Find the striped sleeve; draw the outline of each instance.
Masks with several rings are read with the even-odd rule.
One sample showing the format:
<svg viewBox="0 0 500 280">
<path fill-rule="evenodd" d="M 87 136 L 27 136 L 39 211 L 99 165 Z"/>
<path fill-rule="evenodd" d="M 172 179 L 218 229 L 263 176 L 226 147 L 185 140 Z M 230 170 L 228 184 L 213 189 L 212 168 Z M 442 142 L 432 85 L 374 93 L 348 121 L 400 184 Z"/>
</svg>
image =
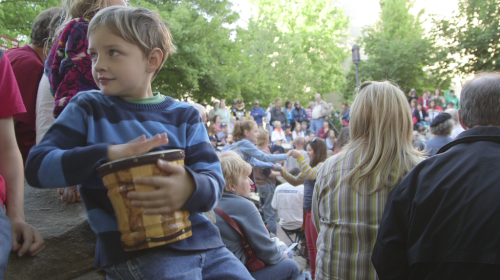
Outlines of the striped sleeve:
<svg viewBox="0 0 500 280">
<path fill-rule="evenodd" d="M 87 145 L 86 138 L 87 123 L 86 125 L 87 116 L 85 105 L 77 102 L 70 102 L 63 112 L 46 134 L 40 144 L 33 147 L 30 152 L 27 160 L 25 172 L 27 181 L 31 186 L 39 188 L 57 188 L 80 184 L 95 176 L 97 167 L 104 163 L 107 157 L 108 147 L 111 143 L 106 143 L 91 145 Z"/>
<path fill-rule="evenodd" d="M 198 112 L 193 106 L 186 109 L 188 127 L 186 133 L 185 165 L 186 169 L 190 174 L 194 180 L 195 184 L 195 190 L 193 194 L 181 209 L 185 210 L 199 212 L 205 212 L 214 208 L 217 204 L 222 195 L 225 184 L 223 177 L 219 159 L 208 138 L 208 134 L 202 122 L 201 117 Z"/>
</svg>

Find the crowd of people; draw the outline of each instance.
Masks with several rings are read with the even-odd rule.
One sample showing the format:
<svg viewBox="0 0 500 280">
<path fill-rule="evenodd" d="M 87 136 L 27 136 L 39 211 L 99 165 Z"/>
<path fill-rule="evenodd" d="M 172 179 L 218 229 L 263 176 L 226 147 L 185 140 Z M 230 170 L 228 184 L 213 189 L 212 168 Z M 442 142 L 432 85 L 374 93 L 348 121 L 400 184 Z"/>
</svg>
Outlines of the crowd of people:
<svg viewBox="0 0 500 280">
<path fill-rule="evenodd" d="M 240 100 L 236 100 L 232 102 L 233 108 L 227 108 L 225 99 L 214 102 L 213 109 L 207 112 L 204 106 L 196 104 L 202 114 L 202 117 L 207 127 L 209 138 L 214 148 L 219 151 L 224 151 L 235 142 L 234 135 L 235 124 L 247 120 L 255 121 L 259 129 L 264 129 L 268 131 L 270 138 L 271 149 L 272 153 L 281 153 L 293 146 L 296 140 L 302 137 L 306 142 L 313 138 L 318 137 L 326 141 L 328 151 L 334 151 L 337 139 L 335 130 L 328 119 L 333 115 L 341 120 L 343 127 L 348 127 L 350 118 L 350 109 L 348 103 L 342 103 L 343 112 L 335 112 L 334 105 L 323 100 L 320 94 L 315 94 L 315 101 L 311 101 L 306 109 L 302 108 L 300 101 L 286 101 L 283 108 L 281 98 L 277 98 L 265 111 L 260 105 L 259 100 L 255 100 L 252 107 L 248 112 L 245 108 L 245 103 Z"/>
<path fill-rule="evenodd" d="M 406 96 L 397 86 L 387 82 L 367 82 L 362 84 L 351 106 L 342 102 L 342 112 L 337 112 L 318 93 L 305 109 L 299 101 L 282 103 L 280 97 L 264 111 L 257 99 L 249 111 L 242 100 L 235 100 L 229 109 L 224 98 L 214 104 L 214 109 L 207 113 L 204 106 L 176 101 L 164 93 L 153 92 L 151 83 L 169 56 L 177 51 L 173 39 L 159 14 L 144 8 L 132 8 L 125 0 L 63 0 L 62 8 L 52 8 L 40 13 L 34 21 L 29 45 L 0 54 L 0 202 L 5 210 L 0 213 L 0 280 L 12 250 L 19 256 L 40 254 L 45 248 L 43 239 L 34 227 L 24 222 L 24 177 L 31 187 L 57 189 L 64 202 L 84 201 L 90 226 L 97 236 L 95 266 L 104 270 L 108 279 L 287 279 L 306 279 L 310 276 L 298 267 L 293 254 L 277 236 L 278 228 L 306 236 L 297 251 L 309 260 L 312 279 L 496 279 L 500 273 L 498 232 L 500 228 L 494 217 L 499 209 L 495 174 L 496 150 L 500 148 L 500 73 L 480 74 L 463 86 L 460 100 L 452 92 L 444 98 L 438 88 L 432 97 L 428 90 L 418 99 L 414 89 Z M 184 167 L 161 160 L 157 162 L 158 169 L 169 176 L 136 177 L 133 184 L 153 186 L 149 192 L 131 191 L 126 195 L 133 207 L 140 207 L 144 216 L 187 211 L 192 235 L 184 239 L 157 247 L 139 250 L 126 250 L 120 238 L 116 213 L 96 169 L 103 164 L 148 153 L 173 149 L 183 149 Z M 333 114 L 340 119 L 344 127 L 337 134 L 327 119 Z M 214 209 L 216 219 L 210 222 L 205 213 Z M 254 187 L 258 200 L 251 198 Z"/>
<path fill-rule="evenodd" d="M 436 154 L 440 148 L 450 142 L 460 134 L 464 130 L 459 122 L 458 115 L 458 110 L 460 102 L 456 96 L 454 90 L 450 90 L 448 95 L 445 98 L 441 93 L 441 89 L 436 89 L 432 97 L 430 91 L 424 91 L 421 97 L 416 97 L 416 89 L 411 89 L 407 97 L 412 111 L 412 119 L 414 126 L 414 135 L 413 146 L 420 151 L 425 151 L 426 156 L 432 156 Z"/>
</svg>

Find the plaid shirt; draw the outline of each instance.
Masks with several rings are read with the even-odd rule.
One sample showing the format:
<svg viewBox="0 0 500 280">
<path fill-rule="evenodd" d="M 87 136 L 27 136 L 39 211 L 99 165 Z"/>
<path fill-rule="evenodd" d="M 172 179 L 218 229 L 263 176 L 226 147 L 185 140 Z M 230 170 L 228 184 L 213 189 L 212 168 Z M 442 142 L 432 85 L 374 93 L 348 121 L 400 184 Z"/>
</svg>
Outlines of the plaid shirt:
<svg viewBox="0 0 500 280">
<path fill-rule="evenodd" d="M 313 222 L 318 232 L 316 264 L 316 279 L 377 279 L 376 272 L 371 262 L 371 255 L 386 202 L 391 189 L 385 188 L 373 194 L 368 193 L 376 186 L 360 186 L 358 193 L 347 184 L 346 177 L 355 167 L 361 157 L 356 151 L 346 151 L 327 159 L 318 173 L 312 201 L 312 214 Z M 396 178 L 397 172 L 392 172 L 388 181 L 389 184 Z"/>
</svg>

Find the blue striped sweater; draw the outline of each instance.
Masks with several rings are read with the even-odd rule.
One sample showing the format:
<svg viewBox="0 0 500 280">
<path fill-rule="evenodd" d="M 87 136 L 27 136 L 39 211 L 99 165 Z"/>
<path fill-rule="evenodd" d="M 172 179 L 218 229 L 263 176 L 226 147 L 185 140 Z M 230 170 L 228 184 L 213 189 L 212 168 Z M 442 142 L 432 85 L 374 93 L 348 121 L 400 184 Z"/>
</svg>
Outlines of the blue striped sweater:
<svg viewBox="0 0 500 280">
<path fill-rule="evenodd" d="M 101 267 L 117 264 L 137 257 L 152 250 L 202 251 L 224 246 L 217 228 L 201 213 L 212 209 L 217 205 L 225 184 L 218 158 L 208 139 L 208 135 L 197 110 L 192 106 L 183 102 L 178 102 L 168 97 L 163 102 L 155 104 L 139 104 L 127 102 L 119 97 L 107 96 L 96 90 L 79 93 L 74 97 L 46 134 L 40 144 L 32 148 L 27 161 L 25 172 L 27 181 L 31 186 L 39 188 L 58 188 L 78 184 L 82 199 L 85 205 L 90 226 L 97 235 L 97 241 L 94 266 Z M 168 133 L 169 143 L 159 149 L 183 149 L 185 153 L 185 167 L 194 179 L 196 188 L 194 194 L 182 208 L 190 212 L 190 220 L 192 224 L 192 236 L 186 239 L 153 249 L 129 252 L 123 250 L 120 241 L 120 235 L 112 205 L 107 196 L 107 191 L 95 169 L 106 161 L 108 145 L 126 143 L 145 133 L 148 138 L 163 132 Z"/>
</svg>

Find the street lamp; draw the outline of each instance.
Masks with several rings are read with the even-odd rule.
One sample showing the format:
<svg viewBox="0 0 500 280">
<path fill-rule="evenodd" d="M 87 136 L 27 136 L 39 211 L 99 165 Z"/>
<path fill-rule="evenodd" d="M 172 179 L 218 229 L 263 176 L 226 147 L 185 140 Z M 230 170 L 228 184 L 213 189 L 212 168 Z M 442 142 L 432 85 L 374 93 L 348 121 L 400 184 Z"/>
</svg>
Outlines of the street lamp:
<svg viewBox="0 0 500 280">
<path fill-rule="evenodd" d="M 356 83 L 358 88 L 360 87 L 359 74 L 359 70 L 358 65 L 360 61 L 359 47 L 358 45 L 354 45 L 352 48 L 352 57 L 353 61 L 356 66 Z"/>
</svg>

